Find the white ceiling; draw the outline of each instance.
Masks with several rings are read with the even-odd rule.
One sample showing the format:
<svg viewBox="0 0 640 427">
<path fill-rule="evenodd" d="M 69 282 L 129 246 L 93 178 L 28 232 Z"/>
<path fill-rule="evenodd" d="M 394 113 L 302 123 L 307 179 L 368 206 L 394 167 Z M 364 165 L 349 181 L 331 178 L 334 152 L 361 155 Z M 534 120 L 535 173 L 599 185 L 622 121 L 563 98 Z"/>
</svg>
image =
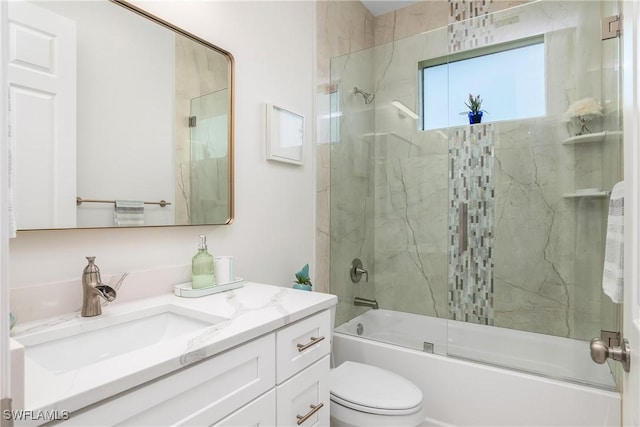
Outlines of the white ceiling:
<svg viewBox="0 0 640 427">
<path fill-rule="evenodd" d="M 374 16 L 378 16 L 392 11 L 398 9 L 417 3 L 422 0 L 360 0 Z"/>
</svg>

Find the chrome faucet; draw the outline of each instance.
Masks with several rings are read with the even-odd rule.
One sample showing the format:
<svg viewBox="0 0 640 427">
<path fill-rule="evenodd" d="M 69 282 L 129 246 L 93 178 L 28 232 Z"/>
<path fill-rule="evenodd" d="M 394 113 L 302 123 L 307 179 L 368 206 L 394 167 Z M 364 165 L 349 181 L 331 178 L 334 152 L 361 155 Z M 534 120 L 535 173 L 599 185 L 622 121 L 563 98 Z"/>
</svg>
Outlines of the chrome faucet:
<svg viewBox="0 0 640 427">
<path fill-rule="evenodd" d="M 116 291 L 112 288 L 102 283 L 98 266 L 94 264 L 95 256 L 87 256 L 88 264 L 84 269 L 82 277 L 83 297 L 83 303 L 81 312 L 81 316 L 88 317 L 98 316 L 102 313 L 100 297 L 110 302 L 116 298 Z"/>
<path fill-rule="evenodd" d="M 378 309 L 379 307 L 377 300 L 372 300 L 358 297 L 354 297 L 354 305 L 357 306 L 361 306 L 370 307 L 374 309 Z"/>
</svg>

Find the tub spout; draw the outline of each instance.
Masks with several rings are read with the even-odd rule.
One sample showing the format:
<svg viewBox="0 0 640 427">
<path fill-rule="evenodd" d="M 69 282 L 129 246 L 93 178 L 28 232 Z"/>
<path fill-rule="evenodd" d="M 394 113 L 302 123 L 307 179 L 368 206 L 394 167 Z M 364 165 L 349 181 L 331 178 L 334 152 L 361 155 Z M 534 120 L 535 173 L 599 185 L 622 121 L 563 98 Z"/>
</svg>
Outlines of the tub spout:
<svg viewBox="0 0 640 427">
<path fill-rule="evenodd" d="M 379 307 L 377 300 L 372 300 L 358 297 L 354 297 L 354 305 L 357 306 L 361 306 L 370 307 L 374 309 L 378 309 Z"/>
</svg>

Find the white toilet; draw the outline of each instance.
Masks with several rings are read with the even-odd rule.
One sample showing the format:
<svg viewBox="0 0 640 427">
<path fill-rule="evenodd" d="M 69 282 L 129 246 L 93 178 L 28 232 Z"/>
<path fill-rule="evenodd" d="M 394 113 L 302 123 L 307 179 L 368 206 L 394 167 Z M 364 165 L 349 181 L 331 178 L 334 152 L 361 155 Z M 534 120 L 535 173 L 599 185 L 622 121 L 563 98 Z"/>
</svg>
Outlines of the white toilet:
<svg viewBox="0 0 640 427">
<path fill-rule="evenodd" d="M 423 408 L 423 396 L 421 390 L 411 382 L 405 378 L 392 372 L 377 367 L 359 363 L 347 361 L 331 371 L 330 376 L 330 415 L 332 427 L 347 427 L 358 426 L 375 427 L 382 426 L 411 427 L 419 425 L 424 419 Z"/>
</svg>

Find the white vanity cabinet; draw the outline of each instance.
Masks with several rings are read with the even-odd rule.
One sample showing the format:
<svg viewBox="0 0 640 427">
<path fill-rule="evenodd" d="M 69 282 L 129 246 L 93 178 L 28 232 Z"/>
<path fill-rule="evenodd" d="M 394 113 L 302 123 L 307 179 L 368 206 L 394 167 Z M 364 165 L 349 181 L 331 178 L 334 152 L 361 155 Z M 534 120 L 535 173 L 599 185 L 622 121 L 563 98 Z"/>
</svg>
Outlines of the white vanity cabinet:
<svg viewBox="0 0 640 427">
<path fill-rule="evenodd" d="M 276 391 L 273 389 L 216 423 L 215 427 L 261 426 L 276 426 Z"/>
<path fill-rule="evenodd" d="M 276 333 L 277 425 L 282 426 L 329 426 L 329 391 L 330 313 L 326 310 L 281 329 Z"/>
<path fill-rule="evenodd" d="M 277 412 L 276 417 L 278 426 L 329 426 L 329 411 L 330 407 L 329 400 L 329 354 L 320 360 L 277 387 Z"/>
<path fill-rule="evenodd" d="M 72 414 L 70 419 L 59 423 L 65 426 L 111 425 L 150 426 L 275 426 L 329 426 L 329 388 L 330 310 L 324 310 L 248 342 L 117 395 Z"/>
<path fill-rule="evenodd" d="M 153 426 L 188 425 L 209 426 L 272 388 L 275 380 L 274 367 L 275 361 L 275 334 L 271 333 L 215 356 L 189 366 L 179 371 L 162 377 L 93 405 L 82 411 L 73 414 L 61 425 L 76 426 L 104 425 Z"/>
<path fill-rule="evenodd" d="M 280 329 L 275 333 L 276 359 L 275 369 L 276 379 L 272 390 L 215 424 L 220 427 L 241 426 L 329 426 L 329 393 L 330 311 L 326 310 Z"/>
</svg>

